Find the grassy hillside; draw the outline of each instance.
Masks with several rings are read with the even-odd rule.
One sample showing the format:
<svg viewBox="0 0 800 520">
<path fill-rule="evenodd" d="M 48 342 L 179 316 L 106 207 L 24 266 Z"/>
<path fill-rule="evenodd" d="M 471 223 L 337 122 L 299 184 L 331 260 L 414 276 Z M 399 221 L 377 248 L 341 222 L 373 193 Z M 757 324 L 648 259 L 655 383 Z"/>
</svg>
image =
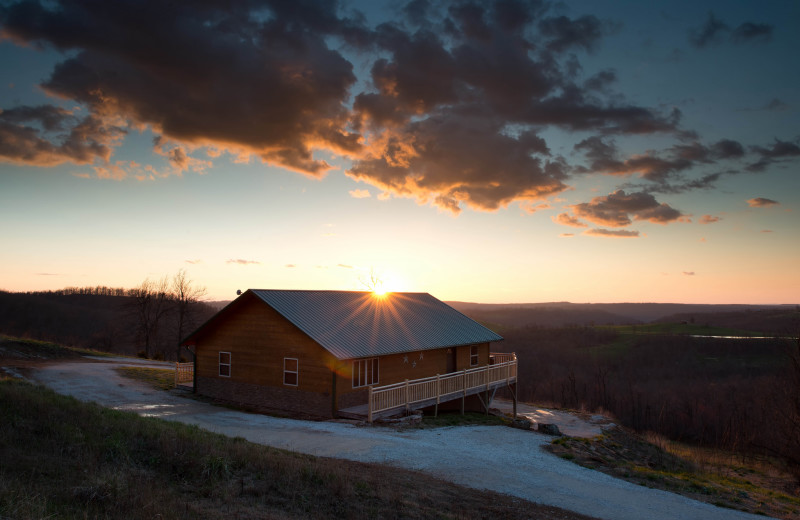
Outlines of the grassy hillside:
<svg viewBox="0 0 800 520">
<path fill-rule="evenodd" d="M 0 380 L 0 501 L 0 517 L 5 518 L 254 518 L 554 518 L 578 519 L 587 517 L 549 507 L 540 506 L 504 495 L 467 489 L 418 473 L 372 465 L 307 456 L 252 444 L 240 438 L 232 439 L 189 426 L 116 411 L 55 394 L 48 389 L 15 380 Z"/>
</svg>

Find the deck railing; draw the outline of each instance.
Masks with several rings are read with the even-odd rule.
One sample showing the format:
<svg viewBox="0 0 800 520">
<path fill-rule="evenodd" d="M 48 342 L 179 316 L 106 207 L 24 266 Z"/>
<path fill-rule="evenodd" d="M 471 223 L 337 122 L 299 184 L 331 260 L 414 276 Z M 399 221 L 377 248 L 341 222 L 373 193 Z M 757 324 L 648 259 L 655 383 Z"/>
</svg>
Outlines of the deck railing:
<svg viewBox="0 0 800 520">
<path fill-rule="evenodd" d="M 370 387 L 368 403 L 368 420 L 372 422 L 374 414 L 387 410 L 404 407 L 408 409 L 413 405 L 428 400 L 434 400 L 437 405 L 443 396 L 451 397 L 458 393 L 465 397 L 478 389 L 484 389 L 488 390 L 490 386 L 504 382 L 508 384 L 516 382 L 517 374 L 517 363 L 515 354 L 499 353 L 491 353 L 490 358 L 493 364 L 441 375 L 413 380 L 377 387 Z"/>
<path fill-rule="evenodd" d="M 190 362 L 185 363 L 176 363 L 175 380 L 175 384 L 176 386 L 182 383 L 193 382 L 194 368 L 194 363 Z"/>
</svg>

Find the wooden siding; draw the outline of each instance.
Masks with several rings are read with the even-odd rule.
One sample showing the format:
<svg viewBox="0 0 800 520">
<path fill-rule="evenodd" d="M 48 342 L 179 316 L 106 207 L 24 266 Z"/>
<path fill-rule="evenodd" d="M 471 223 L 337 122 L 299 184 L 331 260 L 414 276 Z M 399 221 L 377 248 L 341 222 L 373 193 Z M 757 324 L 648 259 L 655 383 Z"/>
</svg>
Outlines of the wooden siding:
<svg viewBox="0 0 800 520">
<path fill-rule="evenodd" d="M 330 395 L 332 384 L 331 370 L 338 365 L 334 357 L 273 309 L 253 297 L 241 300 L 232 308 L 227 309 L 221 318 L 206 328 L 196 337 L 197 367 L 198 377 L 228 379 L 241 383 L 271 386 L 284 388 L 284 358 L 298 358 L 298 385 L 289 387 L 304 391 Z M 231 352 L 230 378 L 221 378 L 218 374 L 218 355 L 220 351 Z"/>
</svg>

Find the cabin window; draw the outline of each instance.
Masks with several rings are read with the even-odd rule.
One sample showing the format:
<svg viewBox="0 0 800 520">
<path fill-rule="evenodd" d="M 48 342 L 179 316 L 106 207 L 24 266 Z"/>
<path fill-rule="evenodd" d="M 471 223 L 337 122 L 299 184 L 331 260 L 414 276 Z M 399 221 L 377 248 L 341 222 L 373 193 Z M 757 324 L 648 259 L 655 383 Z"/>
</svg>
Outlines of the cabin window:
<svg viewBox="0 0 800 520">
<path fill-rule="evenodd" d="M 478 345 L 472 345 L 470 348 L 470 366 L 477 366 L 479 362 L 478 347 Z"/>
<path fill-rule="evenodd" d="M 284 384 L 291 386 L 298 386 L 299 374 L 299 363 L 297 358 L 284 358 Z"/>
<path fill-rule="evenodd" d="M 378 384 L 379 380 L 379 358 L 371 358 L 367 359 L 357 360 L 353 361 L 352 382 L 352 387 L 355 388 Z"/>
<path fill-rule="evenodd" d="M 230 377 L 231 371 L 231 352 L 219 352 L 219 376 L 226 377 Z"/>
</svg>

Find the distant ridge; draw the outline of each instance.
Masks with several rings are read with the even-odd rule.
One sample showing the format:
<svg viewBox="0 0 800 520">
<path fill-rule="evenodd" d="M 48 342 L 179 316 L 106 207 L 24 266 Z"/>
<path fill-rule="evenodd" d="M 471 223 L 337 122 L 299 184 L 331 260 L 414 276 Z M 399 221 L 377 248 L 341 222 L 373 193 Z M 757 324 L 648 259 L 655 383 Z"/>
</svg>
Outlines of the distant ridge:
<svg viewBox="0 0 800 520">
<path fill-rule="evenodd" d="M 798 307 L 794 305 L 696 304 L 654 303 L 581 303 L 559 302 L 490 304 L 455 301 L 448 301 L 447 303 L 462 312 L 479 321 L 512 327 L 521 326 L 607 325 L 639 324 L 666 320 L 672 317 L 674 322 L 689 319 L 695 314 L 705 316 L 716 314 L 726 314 L 759 311 L 790 311 Z"/>
</svg>

